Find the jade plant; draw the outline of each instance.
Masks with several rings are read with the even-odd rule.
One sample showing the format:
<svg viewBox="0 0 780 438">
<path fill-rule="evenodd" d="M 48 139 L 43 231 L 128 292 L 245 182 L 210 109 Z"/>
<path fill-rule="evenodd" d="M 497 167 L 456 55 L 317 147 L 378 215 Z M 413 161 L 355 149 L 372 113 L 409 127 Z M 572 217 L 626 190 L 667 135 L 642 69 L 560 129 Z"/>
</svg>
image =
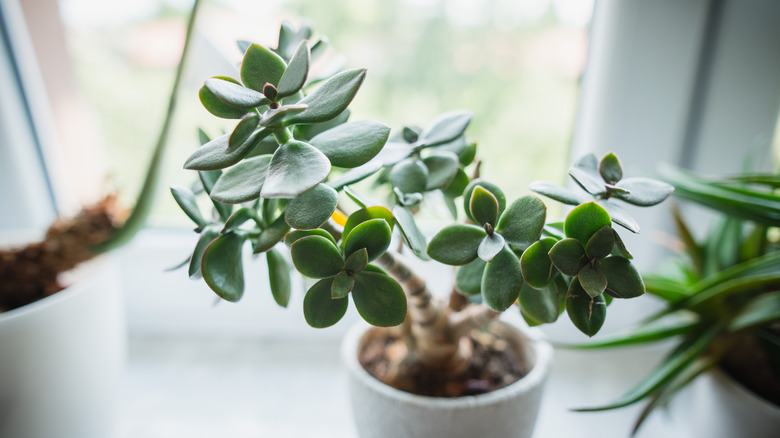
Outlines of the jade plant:
<svg viewBox="0 0 780 438">
<path fill-rule="evenodd" d="M 628 334 L 576 346 L 580 348 L 609 348 L 677 339 L 671 352 L 636 386 L 621 397 L 603 406 L 581 409 L 585 411 L 615 409 L 646 400 L 646 404 L 635 425 L 634 433 L 654 409 L 664 404 L 701 374 L 717 366 L 760 396 L 780 406 L 780 268 L 780 243 L 777 232 L 780 222 L 780 197 L 775 193 L 780 184 L 779 175 L 744 173 L 731 178 L 707 179 L 675 168 L 665 168 L 661 175 L 675 187 L 675 196 L 718 212 L 705 236 L 699 236 L 677 208 L 672 209 L 682 249 L 680 256 L 659 272 L 645 275 L 648 292 L 665 302 L 665 308 L 647 319 Z"/>
<path fill-rule="evenodd" d="M 464 135 L 473 116 L 467 111 L 452 111 L 439 115 L 423 127 L 407 126 L 395 132 L 378 120 L 351 121 L 348 107 L 366 77 L 366 69 L 345 70 L 328 77 L 311 77 L 310 67 L 327 46 L 307 25 L 297 29 L 284 23 L 275 49 L 240 41 L 243 56 L 238 78 L 214 77 L 206 80 L 199 93 L 204 108 L 217 117 L 238 121 L 231 131 L 212 139 L 201 131 L 201 145 L 186 161 L 183 167 L 197 172 L 199 182 L 192 188 L 172 187 L 174 199 L 195 224 L 200 237 L 189 261 L 189 276 L 204 280 L 221 299 L 238 302 L 244 292 L 242 248 L 248 244 L 267 261 L 270 291 L 278 304 L 287 307 L 291 292 L 291 268 L 311 280 L 303 302 L 304 319 L 315 328 L 334 326 L 345 314 L 351 301 L 362 318 L 375 326 L 398 326 L 406 351 L 394 360 L 400 373 L 422 367 L 442 375 L 455 372 L 466 355 L 463 339 L 515 305 L 531 325 L 554 322 L 564 310 L 580 330 L 591 337 L 602 327 L 610 299 L 638 297 L 646 289 L 614 225 L 637 234 L 639 226 L 620 206 L 621 202 L 641 206 L 657 205 L 671 193 L 671 185 L 644 178 L 623 178 L 621 162 L 612 154 L 584 157 L 569 172 L 579 187 L 568 189 L 540 181 L 531 188 L 544 196 L 575 206 L 562 222 L 549 221 L 543 200 L 531 194 L 509 202 L 500 187 L 479 176 L 476 144 Z M 432 296 L 423 278 L 412 272 L 410 258 L 456 266 L 453 292 L 447 303 Z M 428 239 L 415 218 L 424 203 L 441 202 L 449 208 L 453 222 Z M 198 209 L 197 193 L 208 194 L 214 213 L 206 216 Z M 390 201 L 384 204 L 371 200 L 377 193 Z"/>
</svg>

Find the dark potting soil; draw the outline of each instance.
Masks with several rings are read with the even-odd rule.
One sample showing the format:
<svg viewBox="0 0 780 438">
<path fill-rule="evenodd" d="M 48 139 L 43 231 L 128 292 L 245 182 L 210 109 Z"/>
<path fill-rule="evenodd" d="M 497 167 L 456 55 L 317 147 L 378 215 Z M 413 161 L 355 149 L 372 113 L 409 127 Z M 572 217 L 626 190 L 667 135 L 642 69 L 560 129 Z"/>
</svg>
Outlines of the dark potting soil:
<svg viewBox="0 0 780 438">
<path fill-rule="evenodd" d="M 428 369 L 412 364 L 405 378 L 391 380 L 388 376 L 389 367 L 394 350 L 406 350 L 402 346 L 403 340 L 389 332 L 382 336 L 376 336 L 367 342 L 360 352 L 359 360 L 365 369 L 377 379 L 398 389 L 420 395 L 439 397 L 457 397 L 487 393 L 499 389 L 517 381 L 529 372 L 528 360 L 522 357 L 507 341 L 485 332 L 476 332 L 470 339 L 473 351 L 465 371 L 455 376 L 447 376 L 442 371 Z"/>
</svg>

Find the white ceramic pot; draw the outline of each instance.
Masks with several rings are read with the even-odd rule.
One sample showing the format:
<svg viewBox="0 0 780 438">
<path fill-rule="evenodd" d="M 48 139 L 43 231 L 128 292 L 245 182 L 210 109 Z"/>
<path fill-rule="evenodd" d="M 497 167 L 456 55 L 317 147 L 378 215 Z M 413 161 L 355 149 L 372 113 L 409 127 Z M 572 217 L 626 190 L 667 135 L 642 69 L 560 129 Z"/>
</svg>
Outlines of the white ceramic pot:
<svg viewBox="0 0 780 438">
<path fill-rule="evenodd" d="M 780 408 L 757 396 L 717 368 L 700 376 L 679 394 L 675 398 L 672 411 L 676 422 L 691 437 L 724 438 L 775 438 L 780 436 Z"/>
<path fill-rule="evenodd" d="M 113 436 L 126 348 L 126 335 L 121 293 L 117 269 L 110 260 L 101 260 L 87 269 L 91 272 L 70 287 L 29 305 L 0 314 L 0 438 L 109 438 Z"/>
<path fill-rule="evenodd" d="M 509 335 L 509 344 L 523 351 L 532 362 L 533 367 L 529 373 L 517 382 L 490 393 L 456 398 L 439 398 L 416 395 L 395 389 L 380 382 L 370 375 L 358 361 L 358 352 L 369 326 L 363 323 L 356 325 L 349 331 L 342 344 L 342 358 L 348 371 L 352 410 L 360 438 L 531 438 L 541 401 L 543 386 L 552 363 L 553 350 L 549 343 L 538 339 L 532 339 L 516 328 L 498 321 L 501 331 Z"/>
</svg>

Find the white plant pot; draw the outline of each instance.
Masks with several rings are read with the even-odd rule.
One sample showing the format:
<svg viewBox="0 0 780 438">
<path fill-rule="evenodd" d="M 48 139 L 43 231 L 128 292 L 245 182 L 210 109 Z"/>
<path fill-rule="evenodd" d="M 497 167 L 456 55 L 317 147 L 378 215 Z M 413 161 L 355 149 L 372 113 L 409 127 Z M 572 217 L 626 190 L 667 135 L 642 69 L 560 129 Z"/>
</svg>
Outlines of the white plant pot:
<svg viewBox="0 0 780 438">
<path fill-rule="evenodd" d="M 720 370 L 716 369 L 700 376 L 675 397 L 672 410 L 675 421 L 689 437 L 726 438 L 744 437 L 757 438 L 775 438 L 780 436 L 780 407 L 774 405 L 754 394 Z"/>
<path fill-rule="evenodd" d="M 382 383 L 369 374 L 358 361 L 358 352 L 365 334 L 371 328 L 363 322 L 351 328 L 342 344 L 342 358 L 348 371 L 351 402 L 358 433 L 362 438 L 531 438 L 541 401 L 543 386 L 552 363 L 553 350 L 549 343 L 538 339 L 533 339 L 509 324 L 498 322 L 501 331 L 509 336 L 508 340 L 511 345 L 528 355 L 533 367 L 529 373 L 517 382 L 490 393 L 456 398 L 441 398 L 416 395 L 395 389 Z"/>
<path fill-rule="evenodd" d="M 0 438 L 109 438 L 113 436 L 125 356 L 126 338 L 122 300 L 117 269 L 110 260 L 99 260 L 95 266 L 88 266 L 90 273 L 68 288 L 29 305 L 0 314 Z"/>
</svg>

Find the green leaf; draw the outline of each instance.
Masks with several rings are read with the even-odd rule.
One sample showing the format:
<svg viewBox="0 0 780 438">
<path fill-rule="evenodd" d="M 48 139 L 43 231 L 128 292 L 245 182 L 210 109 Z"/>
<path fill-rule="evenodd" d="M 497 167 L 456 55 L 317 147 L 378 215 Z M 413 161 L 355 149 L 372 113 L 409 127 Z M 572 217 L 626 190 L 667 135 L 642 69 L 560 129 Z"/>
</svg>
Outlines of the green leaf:
<svg viewBox="0 0 780 438">
<path fill-rule="evenodd" d="M 290 268 L 287 262 L 281 254 L 275 249 L 271 249 L 266 254 L 267 265 L 269 274 L 269 281 L 272 294 L 275 301 L 278 305 L 285 308 L 288 306 L 291 294 Z"/>
<path fill-rule="evenodd" d="M 552 283 L 547 287 L 541 289 L 537 289 L 532 287 L 526 283 L 521 288 L 518 301 L 524 319 L 532 321 L 536 325 L 555 322 L 559 315 L 560 305 L 556 285 Z"/>
<path fill-rule="evenodd" d="M 296 241 L 304 237 L 315 235 L 327 238 L 329 240 L 335 245 L 337 244 L 335 238 L 328 232 L 322 229 L 313 229 L 311 230 L 295 230 L 288 233 L 284 236 L 284 241 L 285 245 L 290 246 Z"/>
<path fill-rule="evenodd" d="M 307 109 L 307 105 L 299 103 L 294 103 L 292 104 L 288 104 L 282 105 L 275 109 L 270 109 L 263 114 L 263 118 L 259 121 L 259 125 L 271 129 L 277 129 L 285 124 L 296 115 L 301 113 Z"/>
<path fill-rule="evenodd" d="M 471 193 L 471 198 L 469 202 L 469 212 L 477 225 L 483 225 L 488 224 L 492 227 L 495 227 L 498 217 L 498 202 L 495 196 L 492 193 L 477 185 Z"/>
<path fill-rule="evenodd" d="M 259 197 L 266 178 L 272 156 L 265 155 L 247 159 L 224 171 L 212 189 L 210 196 L 217 201 L 231 204 L 235 204 L 252 200 Z"/>
<path fill-rule="evenodd" d="M 624 335 L 620 335 L 598 341 L 578 344 L 565 344 L 555 343 L 556 347 L 579 349 L 595 349 L 635 345 L 652 342 L 655 342 L 688 333 L 694 330 L 700 324 L 697 322 L 678 322 L 672 325 L 656 326 L 647 326 L 634 329 L 629 333 Z"/>
<path fill-rule="evenodd" d="M 349 118 L 351 110 L 347 109 L 334 118 L 324 122 L 311 124 L 299 124 L 294 127 L 294 137 L 298 139 L 310 140 L 317 135 L 343 123 L 345 123 Z"/>
<path fill-rule="evenodd" d="M 493 259 L 504 247 L 506 243 L 503 237 L 497 233 L 485 236 L 485 238 L 479 244 L 477 252 L 479 258 L 489 263 L 493 260 Z"/>
<path fill-rule="evenodd" d="M 416 255 L 424 260 L 428 259 L 427 252 L 427 243 L 425 237 L 417 226 L 412 214 L 404 206 L 395 206 L 393 209 L 393 215 L 400 231 L 403 239 L 406 244 Z"/>
<path fill-rule="evenodd" d="M 185 187 L 177 185 L 173 185 L 171 188 L 171 192 L 176 202 L 185 213 L 198 227 L 202 227 L 208 224 L 201 214 L 196 201 L 194 193 L 192 191 Z"/>
<path fill-rule="evenodd" d="M 526 195 L 514 201 L 501 216 L 498 222 L 497 231 L 510 243 L 521 247 L 525 247 L 537 241 L 541 235 L 546 219 L 546 207 L 540 199 L 534 196 Z"/>
<path fill-rule="evenodd" d="M 458 158 L 453 152 L 442 151 L 430 155 L 422 160 L 427 168 L 428 172 L 427 184 L 425 190 L 443 189 L 451 184 L 459 169 Z"/>
<path fill-rule="evenodd" d="M 201 270 L 201 263 L 204 252 L 211 242 L 220 235 L 220 230 L 218 225 L 209 225 L 202 230 L 199 238 L 189 262 L 188 273 L 190 279 L 199 279 L 202 277 Z"/>
<path fill-rule="evenodd" d="M 304 300 L 304 316 L 306 321 L 311 327 L 318 328 L 324 328 L 332 326 L 342 319 L 348 307 L 348 298 L 332 299 L 332 279 L 328 278 L 321 280 L 316 283 L 308 290 Z"/>
<path fill-rule="evenodd" d="M 344 268 L 345 263 L 340 251 L 330 240 L 324 237 L 316 235 L 312 235 L 296 240 L 291 247 L 291 254 L 293 262 L 297 270 L 305 276 L 313 278 L 325 278 L 334 276 Z"/>
<path fill-rule="evenodd" d="M 437 233 L 433 238 L 428 245 L 427 252 L 430 257 L 442 263 L 450 265 L 464 265 L 477 258 L 477 254 L 478 246 L 487 234 L 482 228 L 473 225 L 459 224 L 455 224 L 446 227 Z"/>
<path fill-rule="evenodd" d="M 476 179 L 471 181 L 463 192 L 464 210 L 471 221 L 476 222 L 471 215 L 470 208 L 470 202 L 474 189 L 478 186 L 490 192 L 495 197 L 498 202 L 498 215 L 500 216 L 506 208 L 506 197 L 499 187 L 492 183 L 480 179 Z"/>
<path fill-rule="evenodd" d="M 595 297 L 603 293 L 607 286 L 607 278 L 604 272 L 597 268 L 589 264 L 587 264 L 580 269 L 577 277 L 581 286 L 591 297 Z"/>
<path fill-rule="evenodd" d="M 780 320 L 780 292 L 772 292 L 763 295 L 759 295 L 750 301 L 746 305 L 731 322 L 729 326 L 729 330 L 736 331 L 750 328 Z"/>
<path fill-rule="evenodd" d="M 227 219 L 221 232 L 223 234 L 230 232 L 236 231 L 247 221 L 255 218 L 255 211 L 247 207 L 242 207 L 237 210 Z"/>
<path fill-rule="evenodd" d="M 339 73 L 330 78 L 317 89 L 299 102 L 308 105 L 307 110 L 293 117 L 290 122 L 294 124 L 304 124 L 324 122 L 337 116 L 345 110 L 356 94 L 365 77 L 366 69 L 355 69 Z"/>
<path fill-rule="evenodd" d="M 414 148 L 408 143 L 390 140 L 385 145 L 381 151 L 377 156 L 377 159 L 381 161 L 384 166 L 391 166 L 396 164 L 409 156 L 414 152 Z"/>
<path fill-rule="evenodd" d="M 239 119 L 246 113 L 246 109 L 236 108 L 228 104 L 214 94 L 209 88 L 204 85 L 199 89 L 199 99 L 206 110 L 215 116 L 226 119 Z"/>
<path fill-rule="evenodd" d="M 396 281 L 389 276 L 373 272 L 364 271 L 354 276 L 355 284 L 351 294 L 358 312 L 365 321 L 372 325 L 386 327 L 400 325 L 406 318 L 407 307 L 406 298 L 402 288 Z"/>
<path fill-rule="evenodd" d="M 230 134 L 226 134 L 215 139 L 197 149 L 186 161 L 184 165 L 185 169 L 202 171 L 222 169 L 234 165 L 249 154 L 260 141 L 270 134 L 270 131 L 263 129 L 254 132 L 243 144 L 228 152 L 228 147 Z"/>
<path fill-rule="evenodd" d="M 384 219 L 387 223 L 391 225 L 391 229 L 394 222 L 393 213 L 387 208 L 380 206 L 376 206 L 370 207 L 363 208 L 352 213 L 348 218 L 343 230 L 342 235 L 344 240 L 346 239 L 354 228 L 361 223 L 374 219 Z"/>
<path fill-rule="evenodd" d="M 603 294 L 592 297 L 583 289 L 577 278 L 572 278 L 566 298 L 566 310 L 571 320 L 578 329 L 586 335 L 591 337 L 599 331 L 605 321 L 606 315 L 606 302 Z"/>
<path fill-rule="evenodd" d="M 475 258 L 473 261 L 458 268 L 456 274 L 456 286 L 459 292 L 468 295 L 477 295 L 481 293 L 481 285 L 484 271 L 487 263 L 481 259 Z"/>
<path fill-rule="evenodd" d="M 616 193 L 615 196 L 631 204 L 641 206 L 653 206 L 665 200 L 673 191 L 674 187 L 666 183 L 654 179 L 638 177 L 632 177 L 621 180 L 616 186 L 631 192 L 629 193 Z"/>
<path fill-rule="evenodd" d="M 328 185 L 338 191 L 339 191 L 347 186 L 361 181 L 382 169 L 382 164 L 379 160 L 375 159 L 363 165 L 352 169 L 344 173 L 334 180 L 326 182 Z"/>
<path fill-rule="evenodd" d="M 612 252 L 615 245 L 615 236 L 616 234 L 611 227 L 605 226 L 598 230 L 588 241 L 585 247 L 585 251 L 589 259 L 596 258 L 602 259 L 608 256 Z"/>
<path fill-rule="evenodd" d="M 327 221 L 335 211 L 338 203 L 338 192 L 325 184 L 318 184 L 313 188 L 303 193 L 291 200 L 287 207 L 285 214 L 285 220 L 292 228 L 303 229 L 312 229 L 317 228 Z"/>
<path fill-rule="evenodd" d="M 543 181 L 534 181 L 529 185 L 529 189 L 535 192 L 562 203 L 570 205 L 577 205 L 591 201 L 592 198 L 584 194 L 577 192 Z"/>
<path fill-rule="evenodd" d="M 592 236 L 600 229 L 605 226 L 611 226 L 611 221 L 609 213 L 602 207 L 594 202 L 588 202 L 577 207 L 570 212 L 567 216 L 564 225 L 564 230 L 567 237 L 577 239 L 584 247 Z"/>
<path fill-rule="evenodd" d="M 496 311 L 501 312 L 509 308 L 517 299 L 523 284 L 521 268 L 519 260 L 515 255 L 508 247 L 504 247 L 504 249 L 495 256 L 490 264 L 488 263 L 482 278 L 481 290 L 484 301 L 487 306 Z"/>
<path fill-rule="evenodd" d="M 611 199 L 600 199 L 598 202 L 609 214 L 613 222 L 636 234 L 640 233 L 640 228 L 638 224 L 628 213 L 624 208 Z"/>
<path fill-rule="evenodd" d="M 610 184 L 615 184 L 622 179 L 623 175 L 622 167 L 617 156 L 612 153 L 608 153 L 600 161 L 598 170 L 603 179 Z"/>
<path fill-rule="evenodd" d="M 545 238 L 534 243 L 524 251 L 520 260 L 521 264 L 522 272 L 525 283 L 534 288 L 539 289 L 544 289 L 549 285 L 555 271 L 551 260 L 548 254 L 557 242 L 554 238 Z"/>
<path fill-rule="evenodd" d="M 629 260 L 633 259 L 632 254 L 628 250 L 620 236 L 614 229 L 612 229 L 615 242 L 612 254 L 618 256 L 622 257 Z"/>
<path fill-rule="evenodd" d="M 355 168 L 368 162 L 376 156 L 382 149 L 386 142 L 390 132 L 390 128 L 381 122 L 370 120 L 364 120 L 355 122 L 345 123 L 328 130 L 312 138 L 310 143 L 324 153 L 335 167 Z"/>
<path fill-rule="evenodd" d="M 409 158 L 401 161 L 393 167 L 390 176 L 390 182 L 404 193 L 411 193 L 424 192 L 427 186 L 428 174 L 428 169 L 421 160 L 414 158 Z"/>
<path fill-rule="evenodd" d="M 317 149 L 306 143 L 292 140 L 279 147 L 272 157 L 267 175 L 260 195 L 265 198 L 293 198 L 312 188 L 324 180 L 330 172 L 331 165 L 326 156 Z"/>
<path fill-rule="evenodd" d="M 384 219 L 372 219 L 361 223 L 354 227 L 351 231 L 345 238 L 344 242 L 345 254 L 351 254 L 363 248 L 367 250 L 369 261 L 373 260 L 385 253 L 389 247 L 392 235 L 389 223 Z"/>
<path fill-rule="evenodd" d="M 427 146 L 433 146 L 449 142 L 462 135 L 470 123 L 472 115 L 469 111 L 457 110 L 441 114 L 434 119 L 422 132 L 419 136 L 418 142 Z"/>
<path fill-rule="evenodd" d="M 284 60 L 278 55 L 264 47 L 257 44 L 251 44 L 246 51 L 244 55 L 240 70 L 241 80 L 247 87 L 262 92 L 266 83 L 270 83 L 276 87 L 286 68 Z"/>
<path fill-rule="evenodd" d="M 253 251 L 254 254 L 258 254 L 269 250 L 274 246 L 281 241 L 290 229 L 284 220 L 284 216 L 280 216 L 267 228 L 262 231 L 257 240 L 254 246 Z"/>
<path fill-rule="evenodd" d="M 244 113 L 249 110 L 261 105 L 270 103 L 270 101 L 261 93 L 252 89 L 244 87 L 231 78 L 221 77 L 213 77 L 205 81 L 204 87 L 223 102 L 234 109 L 243 110 Z M 206 102 L 203 102 L 205 107 Z"/>
<path fill-rule="evenodd" d="M 351 275 L 344 271 L 337 274 L 333 279 L 331 286 L 331 295 L 333 299 L 342 298 L 346 296 L 351 292 L 354 287 L 355 283 L 355 278 Z"/>
<path fill-rule="evenodd" d="M 600 175 L 593 176 L 590 172 L 578 167 L 573 167 L 569 169 L 568 173 L 575 182 L 587 192 L 594 196 L 597 196 L 605 194 L 607 190 L 604 182 L 600 177 Z"/>
<path fill-rule="evenodd" d="M 566 238 L 553 245 L 548 254 L 553 265 L 563 274 L 572 277 L 577 276 L 580 270 L 587 262 L 587 257 L 584 249 L 581 243 L 575 239 L 570 238 Z"/>
<path fill-rule="evenodd" d="M 302 41 L 295 52 L 280 79 L 277 88 L 277 99 L 279 99 L 295 94 L 303 87 L 308 73 L 309 67 L 310 54 L 308 46 L 306 42 Z"/>
<path fill-rule="evenodd" d="M 470 181 L 468 176 L 465 171 L 459 168 L 456 172 L 450 184 L 445 188 L 442 191 L 445 195 L 452 198 L 456 198 L 462 195 L 464 191 L 468 185 Z"/>
<path fill-rule="evenodd" d="M 345 271 L 349 272 L 353 274 L 361 272 L 366 269 L 369 260 L 368 251 L 364 248 L 363 248 L 356 251 L 347 257 L 345 265 Z"/>
<path fill-rule="evenodd" d="M 606 293 L 616 298 L 633 298 L 644 294 L 645 290 L 645 286 L 639 273 L 630 261 L 624 258 L 615 256 L 602 259 L 599 268 L 606 275 L 607 283 Z"/>
<path fill-rule="evenodd" d="M 242 248 L 246 237 L 236 233 L 228 233 L 220 236 L 213 240 L 205 249 L 201 262 L 201 271 L 203 278 L 209 287 L 222 299 L 233 302 L 239 301 L 244 291 L 244 281 L 242 257 Z"/>
<path fill-rule="evenodd" d="M 259 116 L 256 112 L 251 112 L 244 116 L 234 129 L 229 138 L 227 151 L 229 152 L 238 148 L 246 142 L 246 141 L 258 126 Z"/>
</svg>

